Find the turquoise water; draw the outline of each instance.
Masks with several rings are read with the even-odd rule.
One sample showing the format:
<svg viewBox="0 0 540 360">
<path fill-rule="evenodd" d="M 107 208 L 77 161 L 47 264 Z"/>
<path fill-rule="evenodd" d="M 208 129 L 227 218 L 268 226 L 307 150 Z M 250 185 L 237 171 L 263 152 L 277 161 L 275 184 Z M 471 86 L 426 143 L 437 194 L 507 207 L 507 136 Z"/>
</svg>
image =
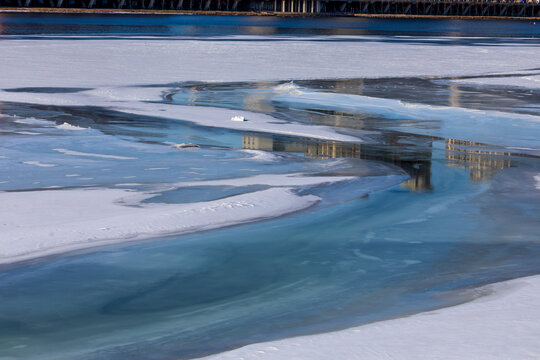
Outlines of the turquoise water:
<svg viewBox="0 0 540 360">
<path fill-rule="evenodd" d="M 522 114 L 537 115 L 538 91 L 451 84 L 448 79 L 392 78 L 295 81 L 291 83 L 155 84 L 169 89 L 161 101 L 174 105 L 213 106 L 261 112 L 289 121 L 333 126 L 345 134 L 366 136 L 366 143 L 356 144 L 202 127 L 189 122 L 123 114 L 107 108 L 66 107 L 0 103 L 0 189 L 5 192 L 44 191 L 51 187 L 78 189 L 89 187 L 124 188 L 155 193 L 145 204 L 199 202 L 252 192 L 270 185 L 177 188 L 171 184 L 266 174 L 355 175 L 358 180 L 328 185 L 300 187 L 296 193 L 318 195 L 322 201 L 308 209 L 274 219 L 188 235 L 167 237 L 58 255 L 0 268 L 0 359 L 167 359 L 192 358 L 259 341 L 333 330 L 466 301 L 451 291 L 540 272 L 538 232 L 540 197 L 534 178 L 540 171 L 537 151 L 508 145 L 521 144 L 538 148 L 538 126 L 521 121 L 514 131 L 506 125 Z M 173 24 L 155 24 L 156 17 L 49 17 L 9 15 L 4 30 L 15 35 L 36 34 L 39 23 L 43 34 L 91 34 L 106 21 L 129 19 L 118 29 L 104 28 L 101 32 L 119 35 L 133 27 L 158 26 L 161 35 L 169 34 L 160 27 L 170 26 L 174 35 L 185 35 L 174 23 L 186 18 L 171 17 Z M 436 117 L 429 111 L 411 118 L 392 104 L 379 113 L 351 110 L 359 102 L 329 107 L 329 102 L 344 94 L 455 108 L 445 117 Z M 496 144 L 461 121 L 461 109 L 506 112 L 497 118 L 486 115 L 492 137 L 503 140 Z M 246 19 L 189 17 L 201 30 L 194 35 L 203 37 L 216 31 L 215 23 L 225 23 L 234 33 L 246 31 Z M 373 22 L 369 31 L 422 32 L 424 22 Z M 472 31 L 460 22 L 440 22 L 431 35 L 458 27 L 469 35 L 492 30 L 498 22 L 480 23 Z M 309 29 L 311 19 L 274 19 L 283 33 L 296 34 L 295 28 Z M 67 156 L 54 149 L 132 157 L 137 160 Z M 295 93 L 275 89 L 282 84 L 323 98 L 320 103 L 300 101 Z M 365 195 L 373 183 L 401 175 L 402 183 Z M 84 89 L 28 88 L 14 91 L 55 93 L 61 96 Z M 332 18 L 326 28 L 357 28 L 365 25 Z M 65 132 L 53 126 L 65 122 L 91 130 Z M 274 155 L 270 160 L 254 160 L 247 149 Z M 178 150 L 170 145 L 183 142 L 200 145 L 198 149 Z M 57 166 L 44 168 L 23 163 L 30 160 Z M 515 31 L 514 36 L 524 35 L 519 22 Z"/>
</svg>

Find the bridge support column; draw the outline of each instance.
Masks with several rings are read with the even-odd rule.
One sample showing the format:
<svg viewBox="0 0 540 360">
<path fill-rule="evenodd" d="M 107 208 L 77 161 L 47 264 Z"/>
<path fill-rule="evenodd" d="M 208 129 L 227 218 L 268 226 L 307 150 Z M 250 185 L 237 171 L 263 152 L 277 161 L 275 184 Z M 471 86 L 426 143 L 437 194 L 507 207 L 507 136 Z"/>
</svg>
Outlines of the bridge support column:
<svg viewBox="0 0 540 360">
<path fill-rule="evenodd" d="M 286 1 L 284 0 L 282 0 L 281 9 L 282 12 L 285 12 L 286 10 Z"/>
</svg>

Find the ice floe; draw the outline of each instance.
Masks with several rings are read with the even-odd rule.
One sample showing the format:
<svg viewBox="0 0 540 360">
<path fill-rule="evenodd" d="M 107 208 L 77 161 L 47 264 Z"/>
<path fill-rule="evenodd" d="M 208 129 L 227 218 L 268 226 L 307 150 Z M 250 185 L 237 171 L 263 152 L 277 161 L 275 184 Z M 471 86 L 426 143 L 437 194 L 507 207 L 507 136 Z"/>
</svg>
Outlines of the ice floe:
<svg viewBox="0 0 540 360">
<path fill-rule="evenodd" d="M 3 205 L 0 210 L 1 225 L 0 252 L 0 263 L 9 263 L 79 249 L 146 238 L 206 230 L 279 216 L 306 208 L 319 201 L 318 197 L 311 195 L 298 196 L 289 188 L 282 187 L 264 190 L 213 201 L 184 204 L 149 204 L 133 207 L 125 204 L 135 204 L 154 195 L 122 189 L 50 190 L 0 193 L 0 201 Z"/>
</svg>

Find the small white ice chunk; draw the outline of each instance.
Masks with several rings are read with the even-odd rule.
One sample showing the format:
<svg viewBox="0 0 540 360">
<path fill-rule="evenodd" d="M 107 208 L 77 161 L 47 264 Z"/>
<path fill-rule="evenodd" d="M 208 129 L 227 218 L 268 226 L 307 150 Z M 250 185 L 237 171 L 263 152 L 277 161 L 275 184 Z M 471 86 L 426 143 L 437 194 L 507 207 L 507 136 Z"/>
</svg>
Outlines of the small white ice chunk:
<svg viewBox="0 0 540 360">
<path fill-rule="evenodd" d="M 179 149 L 195 148 L 199 148 L 200 146 L 196 144 L 188 143 L 181 143 L 179 144 L 174 144 L 173 147 Z"/>
<path fill-rule="evenodd" d="M 62 130 L 87 130 L 84 128 L 72 125 L 66 122 L 62 123 L 64 124 L 58 125 L 55 127 Z"/>
<path fill-rule="evenodd" d="M 244 116 L 236 115 L 231 118 L 231 121 L 243 122 L 246 121 Z"/>
</svg>

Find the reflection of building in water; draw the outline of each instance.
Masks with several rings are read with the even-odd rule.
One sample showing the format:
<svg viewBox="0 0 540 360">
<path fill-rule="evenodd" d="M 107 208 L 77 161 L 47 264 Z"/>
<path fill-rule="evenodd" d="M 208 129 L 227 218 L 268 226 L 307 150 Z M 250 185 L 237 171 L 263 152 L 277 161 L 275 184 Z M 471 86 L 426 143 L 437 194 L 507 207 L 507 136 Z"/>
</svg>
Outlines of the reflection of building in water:
<svg viewBox="0 0 540 360">
<path fill-rule="evenodd" d="M 475 181 L 482 181 L 489 180 L 497 171 L 511 166 L 511 162 L 507 157 L 511 155 L 510 153 L 480 150 L 479 147 L 485 147 L 485 144 L 475 142 L 450 139 L 445 140 L 446 148 L 446 158 L 450 166 L 460 166 L 470 169 L 470 180 Z"/>
<path fill-rule="evenodd" d="M 271 103 L 272 93 L 268 91 L 268 87 L 267 83 L 263 82 L 255 82 L 251 84 L 250 91 L 246 92 L 242 105 L 244 109 L 257 112 L 267 112 L 269 113 L 277 111 Z M 260 90 L 258 91 L 251 91 L 253 90 Z"/>
<path fill-rule="evenodd" d="M 308 140 L 304 141 L 290 138 L 250 134 L 243 136 L 243 148 L 270 151 L 274 151 L 294 153 L 300 153 L 307 157 L 317 159 L 344 158 L 352 158 L 381 161 L 391 163 L 398 166 L 407 172 L 411 176 L 410 180 L 404 182 L 404 186 L 411 190 L 415 191 L 428 190 L 432 188 L 430 181 L 431 169 L 431 151 L 423 151 L 416 153 L 406 153 L 396 150 L 392 151 L 385 147 L 378 147 L 373 145 L 340 143 Z"/>
<path fill-rule="evenodd" d="M 459 107 L 461 106 L 460 95 L 461 97 L 461 92 L 458 86 L 456 85 L 450 85 L 448 89 L 449 89 L 449 105 L 452 107 Z"/>
</svg>

